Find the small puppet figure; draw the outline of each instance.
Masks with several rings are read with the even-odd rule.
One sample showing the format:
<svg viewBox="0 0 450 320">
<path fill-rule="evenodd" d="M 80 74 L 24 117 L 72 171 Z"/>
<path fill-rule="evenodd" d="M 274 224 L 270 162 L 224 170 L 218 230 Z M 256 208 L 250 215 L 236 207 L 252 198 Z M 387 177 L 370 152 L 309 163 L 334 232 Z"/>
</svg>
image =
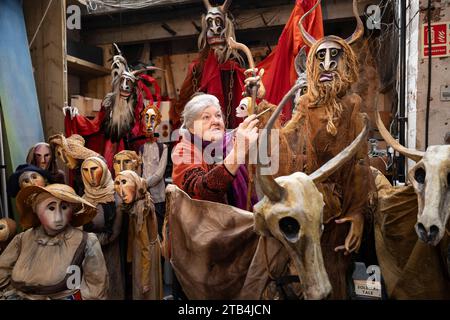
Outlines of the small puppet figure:
<svg viewBox="0 0 450 320">
<path fill-rule="evenodd" d="M 162 299 L 161 251 L 160 242 L 158 235 L 157 222 L 153 203 L 150 194 L 147 190 L 147 185 L 145 180 L 140 177 L 133 171 L 129 170 L 125 170 L 115 177 L 115 190 L 117 194 L 123 201 L 120 207 L 124 215 L 129 215 L 128 249 L 127 252 L 127 261 L 131 263 L 132 273 L 133 300 L 158 300 Z"/>
<path fill-rule="evenodd" d="M 77 228 L 91 221 L 96 213 L 95 207 L 77 195 L 70 186 L 59 184 L 53 184 L 45 187 L 35 186 L 29 186 L 21 190 L 17 196 L 16 201 L 22 227 L 27 230 L 15 236 L 0 257 L 0 295 L 1 299 L 16 300 L 28 299 L 33 300 L 66 299 L 71 300 L 78 299 L 102 299 L 106 297 L 108 282 L 108 275 L 100 244 L 95 234 L 85 232 Z"/>
<path fill-rule="evenodd" d="M 141 173 L 142 159 L 135 151 L 127 150 L 122 150 L 114 156 L 113 163 L 114 172 L 116 177 L 120 172 L 127 170 L 131 170 L 136 172 L 140 177 Z"/>
<path fill-rule="evenodd" d="M 1 219 L 0 220 L 0 255 L 1 255 L 3 251 L 7 246 L 11 240 L 16 234 L 16 222 L 13 220 L 9 218 L 3 218 Z"/>
<path fill-rule="evenodd" d="M 8 196 L 12 197 L 16 197 L 19 191 L 24 188 L 32 185 L 39 186 L 43 187 L 52 182 L 50 175 L 48 171 L 29 164 L 22 164 L 17 167 L 16 170 L 9 178 L 7 186 L 7 190 Z"/>
<path fill-rule="evenodd" d="M 81 164 L 86 158 L 100 156 L 96 152 L 85 147 L 85 142 L 84 138 L 77 134 L 75 134 L 67 138 L 61 134 L 57 134 L 49 137 L 49 142 L 51 146 L 55 151 L 57 157 L 73 172 L 74 176 L 74 189 L 76 190 L 77 194 L 82 195 L 84 192 L 84 187 L 82 182 L 80 170 L 75 169 L 79 169 Z"/>
<path fill-rule="evenodd" d="M 64 171 L 58 169 L 56 161 L 55 152 L 48 143 L 44 142 L 40 142 L 31 147 L 27 156 L 26 162 L 35 166 L 43 170 L 46 170 L 50 173 L 51 179 L 54 183 L 65 183 L 65 176 Z"/>
<path fill-rule="evenodd" d="M 124 281 L 124 275 L 122 271 L 119 238 L 122 226 L 122 213 L 116 209 L 114 185 L 111 175 L 106 163 L 103 159 L 96 157 L 89 157 L 81 164 L 81 173 L 84 186 L 84 193 L 83 198 L 96 207 L 97 213 L 91 222 L 83 227 L 84 231 L 92 232 L 96 234 L 101 246 L 109 276 L 109 287 L 107 299 L 117 300 L 124 299 L 125 294 Z"/>
<path fill-rule="evenodd" d="M 149 104 L 144 110 L 142 114 L 143 121 L 145 121 L 145 131 L 148 141 L 142 146 L 141 146 L 139 154 L 142 159 L 142 177 L 146 180 L 149 191 L 155 206 L 156 215 L 158 220 L 158 231 L 161 238 L 162 236 L 162 227 L 164 222 L 165 212 L 165 186 L 164 175 L 166 170 L 168 154 L 168 149 L 166 145 L 158 142 L 155 133 L 156 128 L 161 122 L 161 114 L 158 107 L 153 104 Z"/>
</svg>

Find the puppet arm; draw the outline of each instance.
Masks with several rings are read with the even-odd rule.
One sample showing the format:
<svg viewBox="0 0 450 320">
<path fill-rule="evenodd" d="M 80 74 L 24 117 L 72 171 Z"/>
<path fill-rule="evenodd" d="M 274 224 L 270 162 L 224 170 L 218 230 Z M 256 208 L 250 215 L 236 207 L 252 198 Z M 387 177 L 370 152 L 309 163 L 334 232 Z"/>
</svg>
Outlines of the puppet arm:
<svg viewBox="0 0 450 320">
<path fill-rule="evenodd" d="M 83 300 L 103 300 L 107 298 L 108 284 L 108 274 L 100 244 L 95 234 L 91 233 L 88 233 L 88 237 L 85 249 L 85 258 L 82 264 L 83 272 L 83 276 L 80 288 L 81 295 Z"/>
<path fill-rule="evenodd" d="M 0 256 L 0 290 L 7 288 L 10 283 L 12 271 L 20 255 L 22 238 L 23 233 L 19 233 L 21 234 L 16 235 L 3 252 Z"/>
<path fill-rule="evenodd" d="M 168 149 L 166 145 L 163 145 L 163 150 L 159 164 L 157 169 L 155 173 L 150 176 L 147 180 L 147 184 L 149 188 L 153 187 L 159 183 L 164 177 L 165 169 L 166 171 L 168 153 Z"/>
</svg>

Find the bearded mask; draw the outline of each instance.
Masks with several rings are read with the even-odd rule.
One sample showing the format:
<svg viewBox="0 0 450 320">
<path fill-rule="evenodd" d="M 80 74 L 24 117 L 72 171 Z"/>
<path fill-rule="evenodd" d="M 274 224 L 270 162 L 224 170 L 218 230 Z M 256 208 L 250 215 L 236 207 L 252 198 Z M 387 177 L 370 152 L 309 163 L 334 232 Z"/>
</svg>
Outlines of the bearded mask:
<svg viewBox="0 0 450 320">
<path fill-rule="evenodd" d="M 299 24 L 304 42 L 311 48 L 309 54 L 306 68 L 308 76 L 308 93 L 312 98 L 313 104 L 326 106 L 328 119 L 327 130 L 330 134 L 334 135 L 338 134 L 333 122 L 333 118 L 341 116 L 342 108 L 338 99 L 346 94 L 352 84 L 357 81 L 358 69 L 356 56 L 350 45 L 359 39 L 364 34 L 364 27 L 358 13 L 357 0 L 353 0 L 353 12 L 357 21 L 357 27 L 353 34 L 345 40 L 337 36 L 327 36 L 322 39 L 317 40 L 304 29 L 303 25 L 303 21 L 319 4 L 321 0 L 318 0 L 314 6 L 300 19 Z"/>
<path fill-rule="evenodd" d="M 145 135 L 148 137 L 153 138 L 157 127 L 158 127 L 161 122 L 162 117 L 160 112 L 156 105 L 152 104 L 150 104 L 143 110 L 142 115 L 142 119 L 145 129 Z"/>
</svg>

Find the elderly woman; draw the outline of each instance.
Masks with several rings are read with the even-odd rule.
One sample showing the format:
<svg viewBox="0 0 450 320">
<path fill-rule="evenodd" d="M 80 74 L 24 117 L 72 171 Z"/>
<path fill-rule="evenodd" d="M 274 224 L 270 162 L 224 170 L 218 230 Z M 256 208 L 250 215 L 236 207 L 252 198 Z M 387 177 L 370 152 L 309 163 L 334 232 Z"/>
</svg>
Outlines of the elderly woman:
<svg viewBox="0 0 450 320">
<path fill-rule="evenodd" d="M 248 153 L 250 146 L 256 142 L 258 135 L 258 130 L 256 126 L 258 122 L 254 115 L 247 117 L 233 133 L 225 134 L 223 117 L 219 101 L 216 97 L 206 94 L 194 96 L 186 105 L 183 112 L 182 139 L 173 151 L 172 158 L 174 164 L 172 177 L 175 184 L 194 199 L 205 200 L 233 205 L 242 209 L 246 209 L 248 176 L 245 166 L 242 165 Z M 252 197 L 252 204 L 256 202 L 256 198 Z M 223 162 L 220 156 L 220 152 L 224 156 Z"/>
</svg>

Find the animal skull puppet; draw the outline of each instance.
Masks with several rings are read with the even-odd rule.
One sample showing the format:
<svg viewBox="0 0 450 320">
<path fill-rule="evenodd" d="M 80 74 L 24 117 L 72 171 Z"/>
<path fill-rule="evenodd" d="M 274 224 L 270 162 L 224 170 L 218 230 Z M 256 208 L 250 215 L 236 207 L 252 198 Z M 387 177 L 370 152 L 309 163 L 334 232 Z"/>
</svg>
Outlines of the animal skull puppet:
<svg viewBox="0 0 450 320">
<path fill-rule="evenodd" d="M 436 246 L 441 240 L 446 232 L 446 228 L 450 215 L 450 145 L 445 145 L 429 146 L 425 152 L 407 148 L 401 145 L 393 138 L 385 127 L 378 113 L 377 114 L 377 125 L 380 132 L 385 141 L 397 151 L 412 160 L 416 161 L 416 165 L 409 171 L 408 177 L 414 188 L 418 198 L 418 212 L 417 223 L 415 227 L 419 239 L 431 245 Z"/>
</svg>

